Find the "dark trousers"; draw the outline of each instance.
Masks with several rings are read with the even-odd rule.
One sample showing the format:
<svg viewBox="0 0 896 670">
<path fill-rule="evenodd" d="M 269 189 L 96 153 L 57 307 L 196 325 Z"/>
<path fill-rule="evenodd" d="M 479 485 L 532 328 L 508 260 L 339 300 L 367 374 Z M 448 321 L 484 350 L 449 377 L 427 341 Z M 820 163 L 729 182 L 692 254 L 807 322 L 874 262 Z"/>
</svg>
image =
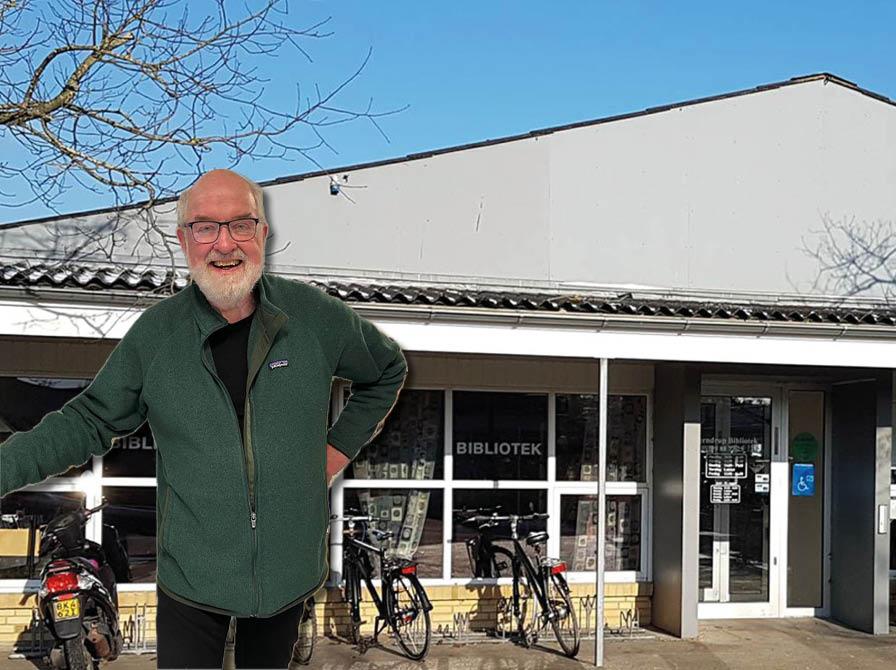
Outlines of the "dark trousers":
<svg viewBox="0 0 896 670">
<path fill-rule="evenodd" d="M 157 588 L 157 667 L 161 670 L 188 668 L 222 668 L 225 644 L 230 620 L 229 616 L 191 607 L 171 598 L 161 590 Z M 298 627 L 305 606 L 303 602 L 270 618 L 237 618 L 235 653 L 235 668 L 286 669 L 298 634 Z"/>
</svg>

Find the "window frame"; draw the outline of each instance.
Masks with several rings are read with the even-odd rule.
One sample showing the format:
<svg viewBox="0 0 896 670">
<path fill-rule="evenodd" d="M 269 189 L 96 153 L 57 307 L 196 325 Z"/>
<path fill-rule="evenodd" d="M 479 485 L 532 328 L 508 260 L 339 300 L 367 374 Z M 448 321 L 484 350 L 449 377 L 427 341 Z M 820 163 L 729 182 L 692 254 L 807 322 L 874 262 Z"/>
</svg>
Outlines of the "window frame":
<svg viewBox="0 0 896 670">
<path fill-rule="evenodd" d="M 896 511 L 896 482 L 890 486 L 890 533 L 894 533 L 893 527 L 896 522 L 896 514 L 893 513 Z M 889 574 L 891 581 L 896 580 L 896 569 L 890 569 Z M 892 556 L 891 558 L 891 565 L 894 564 Z M 896 469 L 895 465 L 893 469 Z"/>
<path fill-rule="evenodd" d="M 92 456 L 90 469 L 80 475 L 68 476 L 53 476 L 39 483 L 20 489 L 21 492 L 83 492 L 87 508 L 98 506 L 102 499 L 104 487 L 157 487 L 156 477 L 103 476 L 103 456 Z M 40 579 L 0 579 L 0 593 L 36 593 L 40 585 Z M 103 512 L 101 511 L 91 517 L 85 528 L 85 538 L 101 544 Z M 148 583 L 132 583 L 124 582 L 117 584 L 119 593 L 156 591 L 155 581 Z M 29 375 L 30 378 L 58 379 L 72 379 L 83 380 L 83 377 Z M 89 473 L 92 477 L 85 481 L 84 476 Z"/>
<path fill-rule="evenodd" d="M 491 578 L 451 577 L 453 523 L 452 510 L 455 489 L 509 490 L 518 489 L 536 489 L 546 491 L 549 539 L 546 553 L 558 557 L 560 548 L 560 495 L 597 495 L 597 481 L 557 481 L 556 476 L 556 397 L 561 394 L 541 388 L 482 388 L 463 386 L 428 386 L 408 387 L 414 390 L 439 391 L 444 394 L 444 432 L 443 477 L 439 479 L 346 479 L 340 472 L 330 490 L 330 507 L 334 515 L 342 516 L 344 507 L 343 491 L 347 488 L 378 489 L 387 488 L 409 488 L 441 490 L 443 497 L 443 552 L 441 577 L 420 578 L 423 584 L 436 586 L 459 585 L 469 586 L 511 584 L 511 577 Z M 547 477 L 543 480 L 461 480 L 453 478 L 453 396 L 454 392 L 537 393 L 547 395 Z M 611 396 L 645 396 L 645 477 L 643 482 L 607 482 L 607 495 L 638 496 L 641 504 L 641 544 L 640 571 L 609 571 L 605 573 L 606 583 L 625 583 L 651 581 L 652 577 L 652 514 L 653 446 L 653 389 L 625 389 L 618 392 L 609 392 Z M 342 577 L 341 522 L 334 522 L 331 527 L 330 556 L 331 573 L 326 584 L 331 587 L 339 586 Z M 343 405 L 344 389 L 349 383 L 341 381 L 334 388 L 331 411 L 337 417 Z M 593 583 L 594 571 L 577 571 L 567 573 L 569 583 Z M 561 395 L 576 395 L 565 392 Z"/>
<path fill-rule="evenodd" d="M 15 492 L 30 493 L 45 493 L 76 492 L 83 493 L 89 505 L 90 497 L 90 492 L 85 490 L 80 477 L 60 477 L 56 476 L 48 479 L 40 483 L 20 489 Z M 0 579 L 0 594 L 7 593 L 19 593 L 32 594 L 37 592 L 40 586 L 40 579 L 36 577 L 32 579 Z M 85 529 L 85 539 L 96 540 L 97 530 L 101 529 L 101 524 L 96 525 L 92 516 Z M 92 465 L 95 472 L 96 466 L 96 456 Z"/>
<path fill-rule="evenodd" d="M 341 472 L 330 487 L 330 510 L 337 516 L 343 515 L 343 491 L 347 488 L 377 489 L 388 488 L 408 488 L 441 490 L 443 498 L 443 541 L 442 576 L 438 578 L 421 578 L 422 583 L 432 585 L 476 585 L 511 584 L 511 577 L 492 578 L 451 577 L 452 547 L 448 533 L 453 533 L 453 490 L 458 489 L 537 489 L 546 491 L 549 539 L 547 554 L 558 557 L 560 546 L 560 495 L 596 495 L 597 481 L 557 481 L 556 476 L 556 392 L 538 388 L 483 388 L 463 386 L 420 386 L 412 390 L 441 392 L 443 396 L 443 477 L 439 479 L 346 479 Z M 465 392 L 532 393 L 547 395 L 547 478 L 542 480 L 453 480 L 453 395 L 455 391 Z M 607 482 L 607 495 L 639 496 L 641 505 L 641 571 L 609 571 L 605 573 L 606 583 L 624 583 L 648 581 L 652 580 L 652 513 L 653 427 L 653 391 L 626 389 L 620 392 L 609 392 L 611 396 L 646 396 L 645 482 Z M 88 507 L 98 505 L 105 486 L 128 487 L 157 487 L 156 477 L 139 477 L 103 476 L 103 456 L 95 456 L 92 463 L 93 481 L 85 487 L 81 477 L 55 477 L 21 490 L 51 492 L 84 491 Z M 333 522 L 329 544 L 331 573 L 326 585 L 337 586 L 342 576 L 340 522 Z M 36 593 L 40 580 L 0 580 L 0 593 Z M 331 412 L 335 417 L 342 410 L 344 390 L 350 384 L 335 379 L 331 396 Z M 86 529 L 87 538 L 101 543 L 102 511 L 91 519 Z M 123 583 L 118 585 L 119 593 L 155 591 L 154 583 Z M 594 571 L 568 572 L 569 583 L 590 583 L 594 578 Z M 892 495 L 896 499 L 896 485 Z"/>
<path fill-rule="evenodd" d="M 652 580 L 652 515 L 650 511 L 652 505 L 653 453 L 653 391 L 640 392 L 626 390 L 621 392 L 608 392 L 608 396 L 641 396 L 646 398 L 645 407 L 645 478 L 643 482 L 627 481 L 606 481 L 606 496 L 639 496 L 641 507 L 641 542 L 640 571 L 605 571 L 605 583 L 624 583 L 648 581 Z M 555 434 L 549 431 L 549 478 L 553 478 L 549 498 L 548 553 L 552 556 L 560 556 L 560 527 L 559 512 L 562 495 L 598 495 L 598 481 L 578 481 L 556 480 L 556 447 Z M 594 578 L 594 571 L 567 572 L 569 583 L 592 583 Z M 555 424 L 556 395 L 576 395 L 568 393 L 559 394 L 551 393 L 550 414 Z"/>
</svg>

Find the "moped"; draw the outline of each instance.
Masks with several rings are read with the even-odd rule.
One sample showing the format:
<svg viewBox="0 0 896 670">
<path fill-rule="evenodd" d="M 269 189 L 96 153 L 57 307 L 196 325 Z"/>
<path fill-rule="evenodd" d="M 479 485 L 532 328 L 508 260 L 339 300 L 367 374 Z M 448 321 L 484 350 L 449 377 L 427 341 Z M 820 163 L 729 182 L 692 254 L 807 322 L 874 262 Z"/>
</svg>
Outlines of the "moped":
<svg viewBox="0 0 896 670">
<path fill-rule="evenodd" d="M 52 519 L 42 530 L 39 555 L 50 559 L 41 572 L 38 594 L 38 608 L 42 620 L 56 641 L 50 655 L 51 666 L 60 670 L 96 670 L 100 660 L 112 661 L 117 658 L 123 648 L 123 637 L 119 626 L 117 589 L 115 574 L 108 562 L 102 546 L 85 538 L 84 530 L 88 519 L 108 505 L 105 501 L 95 508 L 64 513 Z"/>
</svg>

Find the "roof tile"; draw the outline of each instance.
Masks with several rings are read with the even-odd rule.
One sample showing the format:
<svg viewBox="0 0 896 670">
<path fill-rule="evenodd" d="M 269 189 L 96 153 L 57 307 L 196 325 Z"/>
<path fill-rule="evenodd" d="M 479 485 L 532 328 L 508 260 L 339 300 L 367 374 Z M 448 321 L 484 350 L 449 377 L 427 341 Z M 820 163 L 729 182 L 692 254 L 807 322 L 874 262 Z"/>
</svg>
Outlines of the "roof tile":
<svg viewBox="0 0 896 670">
<path fill-rule="evenodd" d="M 839 323 L 896 326 L 896 310 L 857 308 L 848 306 L 786 305 L 756 302 L 745 304 L 720 303 L 691 297 L 655 299 L 624 293 L 611 298 L 606 295 L 558 294 L 540 293 L 530 288 L 521 291 L 434 285 L 416 286 L 383 285 L 373 282 L 308 279 L 308 283 L 343 301 L 370 303 L 444 305 L 451 307 L 479 307 L 491 309 L 639 315 L 659 317 L 824 323 Z M 80 289 L 90 291 L 114 290 L 166 295 L 184 288 L 190 282 L 186 273 L 110 266 L 97 267 L 0 262 L 0 286 L 30 288 L 44 287 Z"/>
</svg>

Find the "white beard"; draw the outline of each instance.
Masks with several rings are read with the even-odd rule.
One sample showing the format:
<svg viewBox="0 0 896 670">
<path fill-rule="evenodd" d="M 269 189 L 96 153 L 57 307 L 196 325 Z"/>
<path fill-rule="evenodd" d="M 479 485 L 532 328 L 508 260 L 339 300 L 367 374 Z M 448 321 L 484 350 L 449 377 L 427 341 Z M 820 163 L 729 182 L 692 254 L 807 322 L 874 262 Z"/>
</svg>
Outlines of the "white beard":
<svg viewBox="0 0 896 670">
<path fill-rule="evenodd" d="M 198 264 L 190 267 L 191 277 L 211 305 L 220 310 L 229 310 L 234 309 L 240 305 L 252 291 L 255 285 L 261 277 L 263 268 L 261 264 L 252 264 L 248 262 L 244 254 L 238 250 L 228 258 L 238 258 L 243 261 L 238 270 L 230 275 L 218 275 L 208 265 L 209 260 L 223 260 L 221 259 L 207 258 Z"/>
</svg>

